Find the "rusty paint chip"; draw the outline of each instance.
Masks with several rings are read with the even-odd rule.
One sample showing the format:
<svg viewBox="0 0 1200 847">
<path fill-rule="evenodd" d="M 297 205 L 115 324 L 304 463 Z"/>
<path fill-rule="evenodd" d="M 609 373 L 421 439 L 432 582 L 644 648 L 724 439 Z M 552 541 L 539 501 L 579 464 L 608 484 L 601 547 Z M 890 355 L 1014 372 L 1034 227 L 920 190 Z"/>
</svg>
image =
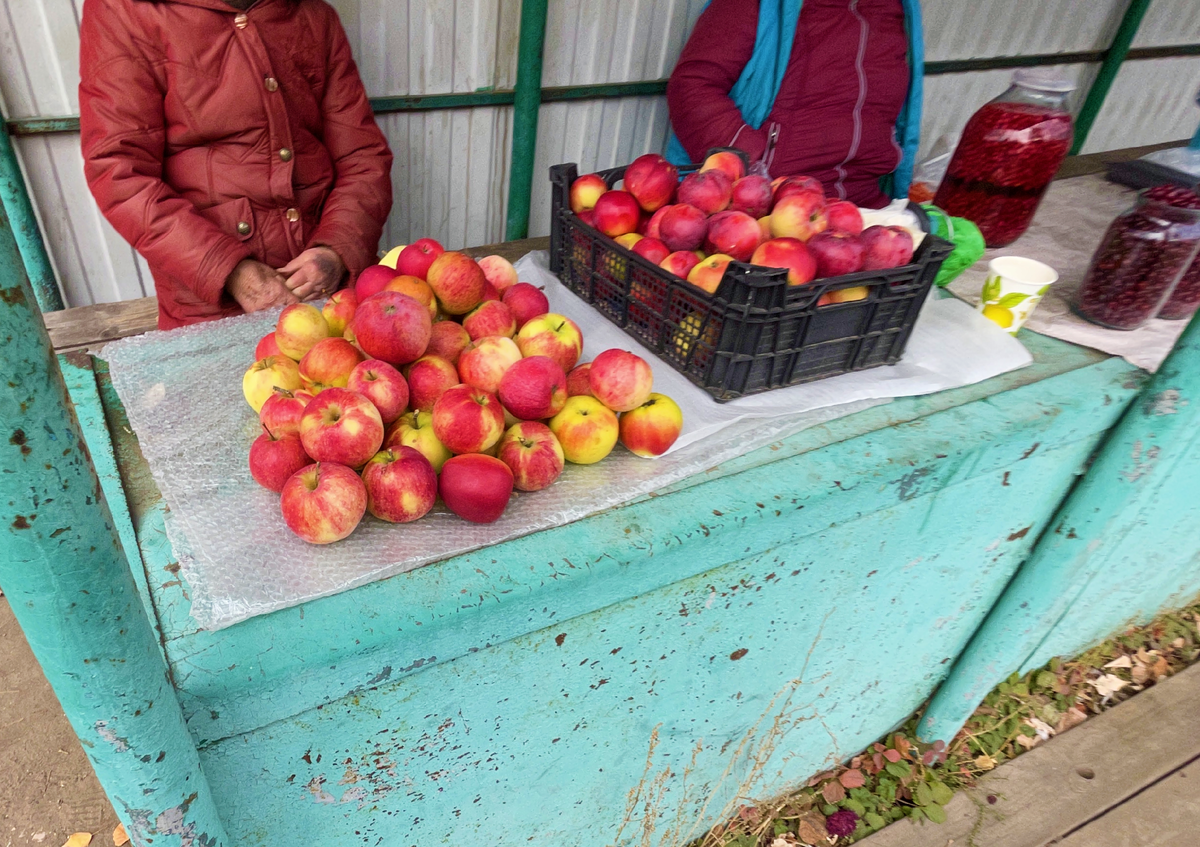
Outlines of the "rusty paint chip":
<svg viewBox="0 0 1200 847">
<path fill-rule="evenodd" d="M 1007 540 L 1011 542 L 1024 538 L 1032 528 L 1032 524 L 1020 530 L 1009 535 Z"/>
<path fill-rule="evenodd" d="M 23 515 L 17 514 L 11 525 L 14 529 L 21 530 L 26 530 L 31 528 L 28 519 Z"/>
<path fill-rule="evenodd" d="M 566 633 L 561 633 L 556 636 L 554 640 L 557 646 L 562 646 L 565 641 Z"/>
<path fill-rule="evenodd" d="M 745 656 L 748 652 L 748 648 L 741 648 L 736 650 L 730 654 L 730 658 L 733 662 L 739 660 Z"/>
</svg>

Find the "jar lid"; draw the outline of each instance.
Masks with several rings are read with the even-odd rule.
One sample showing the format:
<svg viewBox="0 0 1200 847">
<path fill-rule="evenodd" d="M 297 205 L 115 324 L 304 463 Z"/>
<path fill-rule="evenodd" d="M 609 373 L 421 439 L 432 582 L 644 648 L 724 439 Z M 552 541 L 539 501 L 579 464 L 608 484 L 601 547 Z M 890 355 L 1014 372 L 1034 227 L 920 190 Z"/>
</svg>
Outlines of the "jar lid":
<svg viewBox="0 0 1200 847">
<path fill-rule="evenodd" d="M 1013 74 L 1013 83 L 1025 88 L 1048 92 L 1061 93 L 1068 93 L 1075 90 L 1076 84 L 1057 72 L 1048 68 L 1035 67 L 1018 69 Z"/>
</svg>

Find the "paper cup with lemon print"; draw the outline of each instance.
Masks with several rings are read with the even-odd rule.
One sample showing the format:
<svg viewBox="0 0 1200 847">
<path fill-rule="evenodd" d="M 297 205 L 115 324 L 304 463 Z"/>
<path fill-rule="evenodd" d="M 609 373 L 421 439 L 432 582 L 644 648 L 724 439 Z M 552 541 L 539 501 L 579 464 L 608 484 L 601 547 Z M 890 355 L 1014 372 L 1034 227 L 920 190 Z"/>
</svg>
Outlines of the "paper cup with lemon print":
<svg viewBox="0 0 1200 847">
<path fill-rule="evenodd" d="M 989 262 L 989 273 L 983 288 L 978 309 L 983 315 L 1014 335 L 1024 324 L 1051 285 L 1059 278 L 1057 272 L 1043 263 L 1023 257 L 1007 256 L 994 259 Z"/>
</svg>

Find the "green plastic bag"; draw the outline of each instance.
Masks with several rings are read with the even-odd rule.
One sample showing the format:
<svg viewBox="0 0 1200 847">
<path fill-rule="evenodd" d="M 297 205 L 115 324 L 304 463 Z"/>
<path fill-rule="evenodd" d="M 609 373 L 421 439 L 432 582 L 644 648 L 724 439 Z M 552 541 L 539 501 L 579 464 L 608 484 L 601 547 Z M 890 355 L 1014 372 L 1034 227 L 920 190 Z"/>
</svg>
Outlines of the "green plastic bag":
<svg viewBox="0 0 1200 847">
<path fill-rule="evenodd" d="M 985 241 L 978 227 L 968 219 L 948 216 L 945 212 L 931 204 L 921 204 L 929 219 L 931 234 L 936 235 L 952 243 L 954 248 L 950 255 L 945 259 L 935 281 L 938 286 L 944 287 L 983 256 L 985 249 Z"/>
</svg>

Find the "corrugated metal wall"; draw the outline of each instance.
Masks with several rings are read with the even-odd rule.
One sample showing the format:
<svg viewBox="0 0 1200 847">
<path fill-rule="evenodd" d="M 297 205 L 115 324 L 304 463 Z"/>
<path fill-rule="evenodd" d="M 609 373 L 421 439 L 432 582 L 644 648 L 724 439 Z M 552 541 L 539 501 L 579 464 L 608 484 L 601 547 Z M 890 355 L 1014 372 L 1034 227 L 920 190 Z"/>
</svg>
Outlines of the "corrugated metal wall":
<svg viewBox="0 0 1200 847">
<path fill-rule="evenodd" d="M 512 108 L 490 107 L 382 115 L 379 120 L 397 155 L 393 175 L 396 202 L 383 239 L 388 245 L 430 235 L 453 247 L 497 241 L 503 237 L 512 129 Z M 332 0 L 343 20 L 370 96 L 462 93 L 514 86 L 520 0 Z M 145 296 L 153 287 L 145 265 L 96 212 L 82 176 L 76 134 L 17 138 L 16 142 L 67 303 L 73 306 Z M 704 0 L 558 0 L 549 5 L 543 84 L 553 86 L 660 79 L 668 75 Z M 1128 0 L 975 0 L 923 0 L 928 60 L 933 61 L 1104 49 L 1111 39 Z M 83 0 L 0 0 L 0 99 L 9 118 L 46 117 L 77 114 L 78 26 Z M 663 146 L 668 126 L 664 97 L 634 97 L 546 104 L 541 108 L 531 220 L 532 235 L 548 229 L 549 199 L 545 172 L 552 163 L 576 160 L 584 170 L 612 166 Z M 1200 57 L 1131 61 L 1123 67 L 1090 135 L 1085 153 L 1189 137 L 1200 117 L 1193 100 L 1200 83 Z M 943 133 L 957 132 L 976 107 L 1005 88 L 1009 70 L 934 76 L 927 79 L 923 139 L 926 150 Z M 1134 45 L 1139 47 L 1200 43 L 1200 4 L 1194 0 L 1154 0 Z M 1095 73 L 1095 65 L 1061 66 L 1085 91 Z"/>
</svg>

